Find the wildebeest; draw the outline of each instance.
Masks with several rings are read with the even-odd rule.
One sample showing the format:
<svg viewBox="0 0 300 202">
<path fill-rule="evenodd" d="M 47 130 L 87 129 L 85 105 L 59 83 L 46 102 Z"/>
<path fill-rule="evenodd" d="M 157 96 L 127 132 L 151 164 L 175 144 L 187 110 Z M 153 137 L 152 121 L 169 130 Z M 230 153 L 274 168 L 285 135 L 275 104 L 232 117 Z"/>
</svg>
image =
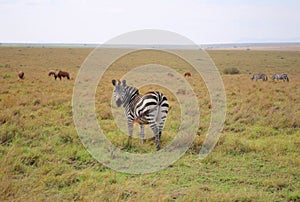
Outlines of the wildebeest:
<svg viewBox="0 0 300 202">
<path fill-rule="evenodd" d="M 59 71 L 56 75 L 55 80 L 57 77 L 61 80 L 63 77 L 67 77 L 68 81 L 70 78 L 69 73 L 65 71 Z"/>
<path fill-rule="evenodd" d="M 283 74 L 274 74 L 272 77 L 273 82 L 275 80 L 279 81 L 277 80 L 281 80 L 289 82 L 289 79 L 287 74 L 285 73 L 281 73 Z"/>
<path fill-rule="evenodd" d="M 186 77 L 190 77 L 191 75 L 191 73 L 189 72 L 187 72 L 183 75 Z"/>
<path fill-rule="evenodd" d="M 18 74 L 18 76 L 20 79 L 24 79 L 24 72 L 23 71 L 19 71 Z"/>
<path fill-rule="evenodd" d="M 251 80 L 254 80 L 254 78 L 257 82 L 258 79 L 262 79 L 263 81 L 267 81 L 268 79 L 266 75 L 267 74 L 254 74 L 251 78 Z"/>
<path fill-rule="evenodd" d="M 48 76 L 53 76 L 51 75 L 56 76 L 55 70 L 50 70 L 48 74 Z"/>
</svg>

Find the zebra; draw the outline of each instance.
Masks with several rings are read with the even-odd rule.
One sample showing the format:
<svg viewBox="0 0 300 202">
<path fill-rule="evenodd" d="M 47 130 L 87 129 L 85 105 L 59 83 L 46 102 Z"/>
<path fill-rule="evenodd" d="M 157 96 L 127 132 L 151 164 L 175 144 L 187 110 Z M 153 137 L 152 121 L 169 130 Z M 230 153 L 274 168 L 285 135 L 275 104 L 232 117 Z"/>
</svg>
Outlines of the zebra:
<svg viewBox="0 0 300 202">
<path fill-rule="evenodd" d="M 163 127 L 166 120 L 169 109 L 169 104 L 167 99 L 165 95 L 160 92 L 156 91 L 152 91 L 147 93 L 143 95 L 139 94 L 139 90 L 134 87 L 126 85 L 126 80 L 121 81 L 111 80 L 114 87 L 113 96 L 116 102 L 117 107 L 123 106 L 125 110 L 125 115 L 127 119 L 127 123 L 128 127 L 129 135 L 128 143 L 130 143 L 132 138 L 133 128 L 133 123 L 136 122 L 140 125 L 140 137 L 142 140 L 142 144 L 144 141 L 144 125 L 150 124 L 149 125 L 153 132 L 155 136 L 155 142 L 157 151 L 160 150 L 160 139 L 162 132 Z"/>
<path fill-rule="evenodd" d="M 283 74 L 274 74 L 272 77 L 273 82 L 275 80 L 279 81 L 277 80 L 281 80 L 289 82 L 289 79 L 287 74 L 285 73 L 281 73 Z"/>
<path fill-rule="evenodd" d="M 263 81 L 267 81 L 268 79 L 266 75 L 267 74 L 254 74 L 251 78 L 251 80 L 254 80 L 254 78 L 257 82 L 258 79 L 262 79 Z"/>
</svg>

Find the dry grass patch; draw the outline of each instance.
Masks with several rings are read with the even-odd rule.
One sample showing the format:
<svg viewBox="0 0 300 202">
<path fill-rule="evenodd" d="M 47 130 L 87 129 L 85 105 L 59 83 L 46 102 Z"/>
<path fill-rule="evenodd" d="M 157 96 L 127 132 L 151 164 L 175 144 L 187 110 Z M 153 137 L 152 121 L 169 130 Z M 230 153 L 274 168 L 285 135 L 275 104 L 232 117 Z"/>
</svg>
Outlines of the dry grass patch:
<svg viewBox="0 0 300 202">
<path fill-rule="evenodd" d="M 131 54 L 115 62 L 105 74 L 96 91 L 96 115 L 108 138 L 118 147 L 123 147 L 127 137 L 126 133 L 117 129 L 110 109 L 112 90 L 111 80 L 120 78 L 129 70 L 137 66 L 149 63 L 157 63 L 172 67 L 182 74 L 188 71 L 193 75 L 187 79 L 199 100 L 199 106 L 201 114 L 197 135 L 191 147 L 183 157 L 162 171 L 146 175 L 130 175 L 113 171 L 95 160 L 85 149 L 76 132 L 73 122 L 71 101 L 75 78 L 81 64 L 92 49 L 46 48 L 0 48 L 0 188 L 1 192 L 0 200 L 32 201 L 51 200 L 90 200 L 113 201 L 137 201 L 145 199 L 152 201 L 197 201 L 201 200 L 222 201 L 298 201 L 300 196 L 299 157 L 300 149 L 300 88 L 300 52 L 258 51 L 208 51 L 221 73 L 227 68 L 237 68 L 241 73 L 237 75 L 222 75 L 227 97 L 227 116 L 222 135 L 214 151 L 205 160 L 199 160 L 197 156 L 205 137 L 210 121 L 211 108 L 209 94 L 201 77 L 183 61 L 171 55 L 148 50 Z M 164 147 L 171 141 L 179 127 L 180 110 L 176 99 L 167 89 L 155 87 L 167 94 L 173 108 L 170 113 L 163 133 L 162 142 Z M 291 82 L 250 81 L 250 74 L 264 72 L 270 77 L 273 73 L 287 72 Z M 132 149 L 128 152 L 144 153 L 154 151 L 155 147 L 151 139 L 143 145 L 135 138 Z M 70 72 L 71 80 L 56 81 L 47 75 L 49 69 L 62 69 Z M 17 74 L 20 69 L 25 72 L 25 80 L 18 80 Z M 154 86 L 147 86 L 140 92 L 145 92 Z"/>
</svg>

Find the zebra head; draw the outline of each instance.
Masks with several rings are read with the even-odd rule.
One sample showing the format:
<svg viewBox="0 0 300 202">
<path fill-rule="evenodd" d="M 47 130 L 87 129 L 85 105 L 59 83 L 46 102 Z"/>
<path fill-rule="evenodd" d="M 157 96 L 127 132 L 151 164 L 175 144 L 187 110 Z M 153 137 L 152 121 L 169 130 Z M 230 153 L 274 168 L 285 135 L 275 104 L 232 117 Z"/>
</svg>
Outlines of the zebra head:
<svg viewBox="0 0 300 202">
<path fill-rule="evenodd" d="M 125 89 L 126 84 L 126 80 L 123 80 L 122 82 L 118 80 L 119 81 L 113 80 L 112 81 L 113 86 L 114 84 L 113 96 L 115 100 L 118 107 L 119 107 L 124 103 Z"/>
</svg>

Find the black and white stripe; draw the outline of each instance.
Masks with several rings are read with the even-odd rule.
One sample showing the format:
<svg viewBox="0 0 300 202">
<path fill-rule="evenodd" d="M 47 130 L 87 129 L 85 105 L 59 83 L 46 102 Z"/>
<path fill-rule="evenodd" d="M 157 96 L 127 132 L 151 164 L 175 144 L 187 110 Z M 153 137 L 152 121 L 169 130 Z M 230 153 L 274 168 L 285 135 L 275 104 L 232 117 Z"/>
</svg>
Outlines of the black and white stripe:
<svg viewBox="0 0 300 202">
<path fill-rule="evenodd" d="M 129 132 L 129 142 L 132 138 L 133 126 L 134 121 L 140 124 L 140 136 L 143 143 L 144 137 L 144 125 L 149 124 L 150 127 L 155 135 L 155 141 L 157 150 L 161 149 L 160 148 L 160 139 L 169 108 L 168 100 L 162 93 L 157 91 L 149 92 L 144 95 L 139 94 L 138 89 L 134 87 L 126 85 L 126 80 L 120 81 L 112 80 L 112 84 L 114 85 L 114 90 L 113 95 L 117 105 L 119 107 L 123 105 L 127 119 L 128 128 Z"/>
<path fill-rule="evenodd" d="M 289 79 L 287 74 L 285 73 L 281 73 L 283 74 L 276 74 L 272 76 L 272 80 L 274 81 L 275 80 L 279 81 L 277 80 L 281 80 L 289 82 Z"/>
<path fill-rule="evenodd" d="M 267 74 L 254 74 L 251 78 L 251 80 L 254 80 L 254 78 L 257 82 L 258 79 L 262 79 L 263 81 L 267 81 L 268 79 L 266 75 Z"/>
</svg>

